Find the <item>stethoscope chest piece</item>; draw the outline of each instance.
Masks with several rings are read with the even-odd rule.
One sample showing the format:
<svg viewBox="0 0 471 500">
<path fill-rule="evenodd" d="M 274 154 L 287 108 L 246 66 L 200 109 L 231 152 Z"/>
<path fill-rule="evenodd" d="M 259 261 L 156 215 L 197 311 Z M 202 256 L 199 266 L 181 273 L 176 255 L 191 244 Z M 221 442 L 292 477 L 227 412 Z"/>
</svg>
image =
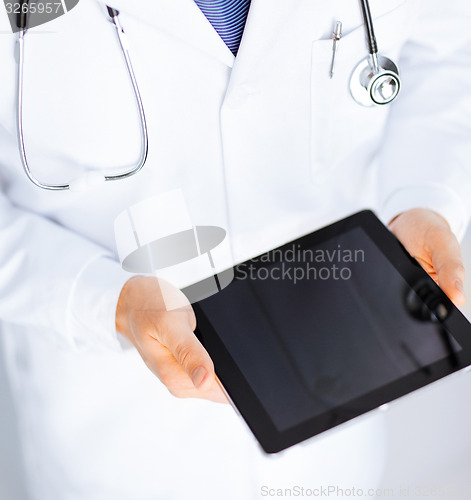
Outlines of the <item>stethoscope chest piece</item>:
<svg viewBox="0 0 471 500">
<path fill-rule="evenodd" d="M 377 106 L 388 104 L 395 99 L 400 90 L 401 84 L 398 67 L 391 59 L 378 55 L 376 57 L 370 55 L 364 59 L 357 65 L 352 74 L 350 81 L 350 91 L 353 98 L 358 104 L 368 107 Z"/>
</svg>

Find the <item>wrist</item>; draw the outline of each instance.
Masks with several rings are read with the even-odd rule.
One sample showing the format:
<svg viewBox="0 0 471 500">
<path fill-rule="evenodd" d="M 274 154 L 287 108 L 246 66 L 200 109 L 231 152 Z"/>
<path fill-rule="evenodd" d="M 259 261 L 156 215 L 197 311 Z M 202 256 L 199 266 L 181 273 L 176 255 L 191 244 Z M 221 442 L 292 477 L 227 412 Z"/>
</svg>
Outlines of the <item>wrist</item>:
<svg viewBox="0 0 471 500">
<path fill-rule="evenodd" d="M 129 325 L 129 317 L 130 303 L 129 296 L 131 292 L 131 289 L 134 283 L 132 283 L 142 277 L 138 276 L 134 276 L 127 281 L 126 281 L 122 288 L 118 299 L 115 316 L 115 321 L 116 331 L 125 336 L 128 340 L 132 340 L 132 336 Z"/>
<path fill-rule="evenodd" d="M 77 277 L 72 292 L 69 297 L 68 306 L 68 330 L 77 346 L 94 345 L 98 344 L 114 350 L 123 350 L 122 338 L 117 334 L 115 325 L 116 319 L 116 308 L 122 288 L 132 275 L 122 269 L 119 263 L 109 256 L 103 255 L 89 261 Z"/>
</svg>

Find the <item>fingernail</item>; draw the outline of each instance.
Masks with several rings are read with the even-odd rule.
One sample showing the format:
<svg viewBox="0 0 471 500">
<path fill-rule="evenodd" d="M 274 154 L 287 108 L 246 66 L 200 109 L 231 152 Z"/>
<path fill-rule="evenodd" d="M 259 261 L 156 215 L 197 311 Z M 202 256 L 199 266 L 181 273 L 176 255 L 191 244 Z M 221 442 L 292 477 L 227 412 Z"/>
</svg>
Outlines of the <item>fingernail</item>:
<svg viewBox="0 0 471 500">
<path fill-rule="evenodd" d="M 207 373 L 204 367 L 202 366 L 198 366 L 193 372 L 191 377 L 195 388 L 198 388 L 201 384 L 203 380 Z"/>
<path fill-rule="evenodd" d="M 458 288 L 463 294 L 465 293 L 464 290 L 463 284 L 460 280 L 456 280 L 455 283 L 456 288 Z"/>
</svg>

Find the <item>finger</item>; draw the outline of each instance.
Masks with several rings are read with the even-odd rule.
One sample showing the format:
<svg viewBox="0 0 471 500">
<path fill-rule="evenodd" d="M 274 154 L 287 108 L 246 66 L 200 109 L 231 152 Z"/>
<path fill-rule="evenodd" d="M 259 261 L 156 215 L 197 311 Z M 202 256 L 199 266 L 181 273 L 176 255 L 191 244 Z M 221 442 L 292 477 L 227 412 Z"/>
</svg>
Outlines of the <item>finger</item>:
<svg viewBox="0 0 471 500">
<path fill-rule="evenodd" d="M 188 375 L 183 368 L 177 361 L 167 347 L 162 344 L 155 338 L 149 335 L 141 339 L 138 346 L 140 354 L 148 368 L 155 374 L 166 387 L 170 389 L 187 390 L 194 389 L 194 385 Z"/>
<path fill-rule="evenodd" d="M 454 234 L 449 229 L 440 229 L 430 236 L 430 242 L 426 242 L 430 245 L 430 254 L 433 266 L 437 274 L 438 284 L 448 296 L 457 306 L 461 306 L 465 303 L 466 299 L 463 286 L 465 275 L 465 270 L 462 259 L 460 246 Z"/>
<path fill-rule="evenodd" d="M 183 398 L 197 398 L 204 399 L 219 403 L 223 403 L 228 404 L 229 400 L 220 386 L 214 378 L 213 382 L 208 389 L 205 390 L 197 389 L 193 387 L 186 389 L 180 389 L 172 388 L 171 391 L 175 396 Z"/>
<path fill-rule="evenodd" d="M 230 402 L 226 394 L 222 388 L 222 387 L 218 381 L 216 381 L 215 388 L 213 395 L 214 399 L 212 399 L 213 401 L 226 404 L 230 404 Z"/>
<path fill-rule="evenodd" d="M 215 380 L 208 392 L 202 392 L 198 390 L 197 391 L 198 394 L 195 397 L 207 399 L 214 402 L 226 404 L 229 404 L 229 400 L 222 389 Z"/>
<path fill-rule="evenodd" d="M 164 315 L 159 321 L 155 323 L 156 339 L 168 349 L 178 363 L 184 370 L 191 379 L 195 388 L 203 390 L 208 389 L 212 383 L 215 377 L 214 368 L 211 358 L 194 334 L 188 319 L 188 314 L 184 311 L 173 311 Z"/>
<path fill-rule="evenodd" d="M 154 338 L 150 336 L 140 344 L 141 350 L 141 355 L 149 369 L 155 374 L 174 396 L 184 398 L 197 398 L 206 399 L 214 402 L 225 403 L 229 402 L 224 392 L 218 383 L 216 377 L 214 377 L 213 383 L 207 383 L 207 387 L 203 389 L 197 389 L 186 372 L 167 348 Z"/>
</svg>

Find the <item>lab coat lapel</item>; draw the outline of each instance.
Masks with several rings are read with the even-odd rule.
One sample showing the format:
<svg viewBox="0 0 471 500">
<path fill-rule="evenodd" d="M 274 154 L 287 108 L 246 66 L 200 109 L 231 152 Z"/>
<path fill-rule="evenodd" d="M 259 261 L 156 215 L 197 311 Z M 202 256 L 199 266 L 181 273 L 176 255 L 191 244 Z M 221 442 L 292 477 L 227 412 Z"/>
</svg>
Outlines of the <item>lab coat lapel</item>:
<svg viewBox="0 0 471 500">
<path fill-rule="evenodd" d="M 297 16 L 300 11 L 307 18 L 304 23 L 309 23 L 309 30 L 313 40 L 322 36 L 328 27 L 329 30 L 332 24 L 323 2 L 308 0 L 252 0 L 250 9 L 242 40 L 231 76 L 229 91 L 244 80 L 250 75 L 255 73 L 259 62 L 264 58 L 269 57 L 275 47 L 279 45 L 279 33 L 288 29 L 296 29 L 297 22 L 293 23 L 292 18 Z M 297 36 L 296 32 L 292 32 L 292 38 Z M 305 26 L 299 26 L 300 32 Z M 292 48 L 286 47 L 288 51 Z"/>
<path fill-rule="evenodd" d="M 234 62 L 234 56 L 193 0 L 110 0 L 108 3 L 125 14 L 130 14 L 148 24 L 179 39 L 219 60 L 231 68 Z"/>
</svg>

